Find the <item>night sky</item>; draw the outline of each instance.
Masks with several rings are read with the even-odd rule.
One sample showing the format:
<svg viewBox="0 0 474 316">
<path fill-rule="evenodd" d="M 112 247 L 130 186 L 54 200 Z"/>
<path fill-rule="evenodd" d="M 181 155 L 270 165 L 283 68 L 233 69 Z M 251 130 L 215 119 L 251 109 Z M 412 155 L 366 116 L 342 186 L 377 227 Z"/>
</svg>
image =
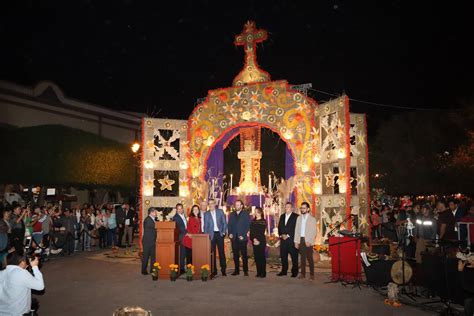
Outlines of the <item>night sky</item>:
<svg viewBox="0 0 474 316">
<path fill-rule="evenodd" d="M 284 79 L 293 84 L 312 83 L 314 89 L 334 94 L 347 93 L 351 98 L 379 103 L 420 108 L 457 108 L 464 100 L 474 99 L 474 68 L 472 42 L 474 28 L 470 9 L 461 2 L 409 1 L 215 1 L 165 1 L 103 0 L 61 1 L 2 1 L 0 9 L 0 79 L 31 85 L 43 80 L 51 80 L 58 84 L 68 96 L 121 110 L 136 111 L 162 117 L 187 119 L 197 99 L 206 96 L 208 90 L 230 86 L 235 75 L 240 71 L 243 61 L 243 48 L 233 46 L 234 36 L 242 31 L 243 24 L 249 19 L 255 20 L 258 28 L 266 28 L 270 39 L 258 46 L 258 61 L 262 69 L 269 72 L 273 80 Z M 367 112 L 373 116 L 395 110 L 353 101 L 351 106 L 353 112 Z M 320 103 L 331 96 L 311 90 L 310 95 Z"/>
</svg>

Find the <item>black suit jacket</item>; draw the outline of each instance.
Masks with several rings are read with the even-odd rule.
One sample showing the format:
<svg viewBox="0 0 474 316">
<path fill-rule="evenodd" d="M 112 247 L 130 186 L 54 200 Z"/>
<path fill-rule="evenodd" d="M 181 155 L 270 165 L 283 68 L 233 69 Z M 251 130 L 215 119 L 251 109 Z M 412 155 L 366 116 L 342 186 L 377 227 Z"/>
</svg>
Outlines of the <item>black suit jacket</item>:
<svg viewBox="0 0 474 316">
<path fill-rule="evenodd" d="M 155 245 L 156 244 L 157 230 L 156 232 L 155 221 L 149 216 L 147 216 L 144 221 L 143 224 L 143 236 L 142 241 L 143 247 L 151 247 Z"/>
<path fill-rule="evenodd" d="M 125 218 L 124 223 L 125 225 L 125 220 L 129 219 L 129 225 L 127 226 L 133 226 L 133 224 L 135 216 L 135 211 L 131 209 L 129 209 L 129 210 L 125 212 Z"/>
<path fill-rule="evenodd" d="M 290 236 L 289 240 L 293 240 L 293 239 L 295 235 L 295 231 L 296 223 L 298 216 L 296 213 L 292 213 L 289 218 L 287 223 L 285 226 L 285 214 L 281 214 L 278 226 L 278 232 L 280 236 L 284 234 L 286 234 Z"/>
<path fill-rule="evenodd" d="M 186 226 L 181 217 L 177 212 L 173 218 L 173 220 L 176 224 L 177 229 L 178 227 L 178 237 L 180 242 L 182 241 L 187 231 Z"/>
</svg>

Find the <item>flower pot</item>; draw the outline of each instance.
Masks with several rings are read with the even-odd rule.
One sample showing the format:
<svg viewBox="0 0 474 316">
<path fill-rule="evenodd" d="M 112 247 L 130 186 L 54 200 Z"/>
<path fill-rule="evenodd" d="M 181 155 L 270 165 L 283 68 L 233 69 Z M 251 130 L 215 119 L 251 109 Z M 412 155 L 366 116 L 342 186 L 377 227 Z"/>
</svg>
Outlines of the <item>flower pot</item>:
<svg viewBox="0 0 474 316">
<path fill-rule="evenodd" d="M 205 277 L 206 276 L 202 276 L 201 279 L 203 282 L 206 282 L 208 278 L 207 276 Z"/>
<path fill-rule="evenodd" d="M 188 281 L 193 281 L 193 277 L 191 276 L 187 276 L 186 279 Z"/>
<path fill-rule="evenodd" d="M 176 282 L 177 276 L 170 275 L 170 280 L 174 282 L 175 280 Z"/>
<path fill-rule="evenodd" d="M 153 274 L 152 279 L 153 281 L 157 281 L 158 280 L 158 276 L 156 275 L 155 277 Z"/>
</svg>

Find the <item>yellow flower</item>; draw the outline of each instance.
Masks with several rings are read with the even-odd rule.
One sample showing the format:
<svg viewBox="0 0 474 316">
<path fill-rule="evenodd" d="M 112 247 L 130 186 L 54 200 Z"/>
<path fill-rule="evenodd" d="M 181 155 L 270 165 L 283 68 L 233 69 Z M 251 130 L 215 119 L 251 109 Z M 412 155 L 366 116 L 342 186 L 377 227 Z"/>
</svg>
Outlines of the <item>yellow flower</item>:
<svg viewBox="0 0 474 316">
<path fill-rule="evenodd" d="M 158 267 L 159 265 L 156 261 L 154 264 L 155 267 Z"/>
</svg>

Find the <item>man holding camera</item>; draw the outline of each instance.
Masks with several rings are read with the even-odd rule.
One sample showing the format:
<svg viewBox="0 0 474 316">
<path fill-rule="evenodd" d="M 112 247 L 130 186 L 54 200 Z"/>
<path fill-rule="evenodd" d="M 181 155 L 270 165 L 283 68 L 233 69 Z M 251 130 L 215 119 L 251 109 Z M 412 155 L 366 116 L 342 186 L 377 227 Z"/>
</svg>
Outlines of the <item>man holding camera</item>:
<svg viewBox="0 0 474 316">
<path fill-rule="evenodd" d="M 0 271 L 0 315 L 22 315 L 30 312 L 31 308 L 31 290 L 35 290 L 40 291 L 44 289 L 44 283 L 42 275 L 38 267 L 39 261 L 38 257 L 35 257 L 30 260 L 29 265 L 32 270 L 32 274 L 26 269 L 28 266 L 28 261 L 26 257 L 15 252 L 14 252 L 8 255 L 7 262 L 8 264 L 5 270 Z"/>
</svg>

